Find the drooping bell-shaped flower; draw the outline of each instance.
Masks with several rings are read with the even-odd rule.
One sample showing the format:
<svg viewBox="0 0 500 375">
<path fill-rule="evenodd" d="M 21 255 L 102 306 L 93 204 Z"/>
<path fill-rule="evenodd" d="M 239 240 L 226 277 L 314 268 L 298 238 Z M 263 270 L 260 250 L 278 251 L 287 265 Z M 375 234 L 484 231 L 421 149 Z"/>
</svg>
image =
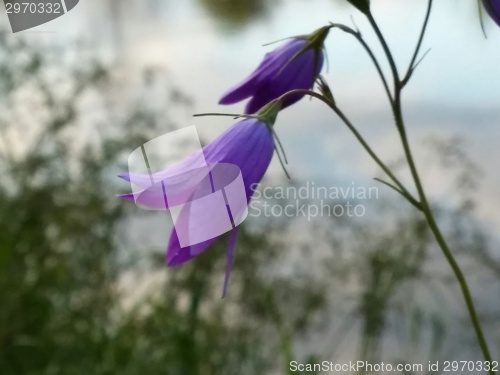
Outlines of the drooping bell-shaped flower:
<svg viewBox="0 0 500 375">
<path fill-rule="evenodd" d="M 496 22 L 499 27 L 500 25 L 500 0 L 482 0 L 482 3 L 485 9 L 491 18 Z"/>
<path fill-rule="evenodd" d="M 273 102 L 261 110 L 256 116 L 243 119 L 235 124 L 202 149 L 171 168 L 157 173 L 152 176 L 124 174 L 119 177 L 142 186 L 145 189 L 137 193 L 120 195 L 120 197 L 148 207 L 171 209 L 175 202 L 185 203 L 198 198 L 206 199 L 195 210 L 188 204 L 182 209 L 174 225 L 167 248 L 167 266 L 176 266 L 187 262 L 205 251 L 223 235 L 218 235 L 194 244 L 183 245 L 182 236 L 186 234 L 179 232 L 196 224 L 197 231 L 207 231 L 217 226 L 218 222 L 228 218 L 216 212 L 213 201 L 207 200 L 207 186 L 210 193 L 218 189 L 215 175 L 222 185 L 233 179 L 234 169 L 241 173 L 245 210 L 253 194 L 252 185 L 259 183 L 269 167 L 275 147 L 272 128 L 282 104 L 278 102 Z M 227 253 L 227 264 L 223 295 L 226 294 L 238 226 L 232 226 Z M 226 190 L 224 198 L 229 212 L 232 208 L 232 223 L 236 221 L 235 215 L 241 215 L 241 206 L 234 213 L 234 207 L 229 206 L 231 200 Z M 208 173 L 202 172 L 197 168 L 201 156 L 205 159 L 209 169 Z M 149 186 L 152 179 L 162 182 L 153 186 Z M 204 219 L 206 224 L 198 225 Z M 232 169 L 227 166 L 238 167 Z M 172 194 L 165 194 L 166 190 Z M 196 236 L 201 233 L 192 233 Z"/>
<path fill-rule="evenodd" d="M 331 27 L 323 27 L 309 35 L 295 37 L 265 55 L 264 59 L 253 73 L 240 83 L 226 92 L 220 100 L 219 104 L 229 105 L 250 98 L 245 109 L 245 113 L 250 114 L 256 113 L 267 104 L 290 91 L 300 89 L 306 90 L 312 88 L 323 67 L 324 59 L 324 42 Z M 296 94 L 287 98 L 282 102 L 283 108 L 292 105 L 305 96 Z"/>
</svg>

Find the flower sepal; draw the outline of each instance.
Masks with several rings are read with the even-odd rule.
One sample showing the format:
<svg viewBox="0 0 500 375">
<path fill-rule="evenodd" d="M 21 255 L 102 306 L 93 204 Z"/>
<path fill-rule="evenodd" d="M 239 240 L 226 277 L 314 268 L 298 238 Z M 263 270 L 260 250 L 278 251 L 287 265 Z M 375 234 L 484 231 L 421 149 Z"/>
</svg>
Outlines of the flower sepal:
<svg viewBox="0 0 500 375">
<path fill-rule="evenodd" d="M 326 99 L 330 102 L 335 105 L 335 100 L 331 89 L 328 83 L 322 75 L 320 75 L 317 80 L 318 89 L 325 99 Z"/>
<path fill-rule="evenodd" d="M 220 116 L 233 117 L 236 119 L 254 119 L 265 124 L 269 126 L 273 126 L 276 120 L 279 113 L 283 108 L 283 104 L 281 99 L 279 98 L 273 100 L 262 108 L 255 114 L 241 114 L 219 113 L 205 113 L 195 114 L 194 117 L 216 116 Z"/>
<path fill-rule="evenodd" d="M 324 43 L 327 37 L 332 26 L 328 25 L 320 28 L 308 35 L 293 37 L 296 39 L 301 39 L 307 41 L 302 48 L 294 54 L 282 68 L 278 74 L 280 74 L 286 67 L 303 54 L 310 50 L 314 50 L 315 60 L 315 66 L 317 66 L 321 54 L 324 49 Z M 318 70 L 315 74 L 320 72 Z"/>
<path fill-rule="evenodd" d="M 331 26 L 325 26 L 318 29 L 307 36 L 306 37 L 309 43 L 306 46 L 306 48 L 313 49 L 322 50 L 324 45 L 324 43 L 328 35 L 331 28 Z"/>
<path fill-rule="evenodd" d="M 355 7 L 360 11 L 366 15 L 368 15 L 370 12 L 370 0 L 347 0 L 349 3 Z"/>
<path fill-rule="evenodd" d="M 279 113 L 283 108 L 283 104 L 280 99 L 275 99 L 269 103 L 259 110 L 255 116 L 258 120 L 264 123 L 269 126 L 273 126 L 276 121 L 277 117 Z"/>
</svg>

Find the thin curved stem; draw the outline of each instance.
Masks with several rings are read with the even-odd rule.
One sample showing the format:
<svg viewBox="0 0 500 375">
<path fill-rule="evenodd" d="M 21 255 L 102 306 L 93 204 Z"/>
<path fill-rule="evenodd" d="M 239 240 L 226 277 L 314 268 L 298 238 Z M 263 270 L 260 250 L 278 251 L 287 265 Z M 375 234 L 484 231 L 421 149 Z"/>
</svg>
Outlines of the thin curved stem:
<svg viewBox="0 0 500 375">
<path fill-rule="evenodd" d="M 284 100 L 290 96 L 297 95 L 306 95 L 320 100 L 329 106 L 344 123 L 372 158 L 396 185 L 398 189 L 395 189 L 415 207 L 420 210 L 421 210 L 420 204 L 385 164 L 372 149 L 363 137 L 358 131 L 352 123 L 336 104 L 326 98 L 320 94 L 310 90 L 304 90 L 298 89 L 286 93 L 276 100 Z"/>
<path fill-rule="evenodd" d="M 404 192 L 401 191 L 400 188 L 399 188 L 392 184 L 386 181 L 379 178 L 374 178 L 374 180 L 380 183 L 385 185 L 394 190 L 400 194 L 406 197 Z M 410 201 L 410 203 L 420 211 L 421 211 L 421 208 L 417 201 L 414 203 Z"/>
<path fill-rule="evenodd" d="M 378 60 L 372 50 L 363 38 L 361 33 L 345 25 L 341 24 L 331 23 L 332 27 L 337 28 L 345 32 L 354 36 L 359 42 L 363 47 L 370 57 L 374 64 L 380 77 L 387 95 L 392 106 L 393 100 L 393 96 L 389 88 L 389 85 Z"/>
<path fill-rule="evenodd" d="M 211 112 L 207 113 L 204 113 L 194 114 L 193 117 L 210 117 L 214 116 L 225 117 L 231 117 L 235 119 L 244 118 L 249 119 L 251 118 L 258 119 L 258 116 L 254 115 L 240 114 L 218 113 L 220 112 Z"/>
<path fill-rule="evenodd" d="M 406 133 L 404 122 L 402 117 L 401 104 L 398 99 L 396 102 L 396 118 L 406 156 L 419 196 L 423 213 L 434 236 L 443 253 L 454 273 L 457 279 L 461 289 L 469 314 L 472 323 L 485 360 L 491 363 L 492 359 L 471 294 L 467 281 L 460 267 L 446 241 L 436 221 L 431 207 L 428 201 L 416 167 Z M 494 374 L 491 370 L 489 373 L 492 375 Z"/>
<path fill-rule="evenodd" d="M 398 85 L 400 81 L 399 77 L 399 73 L 394 59 L 392 55 L 391 51 L 378 25 L 371 12 L 366 15 L 368 20 L 375 32 L 381 44 L 389 62 L 390 67 L 394 78 L 395 87 L 395 91 L 399 89 Z"/>
<path fill-rule="evenodd" d="M 385 39 L 382 34 L 370 12 L 367 16 L 382 45 L 390 65 L 393 72 L 395 92 L 393 110 L 396 126 L 400 135 L 404 151 L 419 197 L 421 208 L 428 225 L 452 270 L 460 286 L 470 318 L 485 360 L 491 363 L 492 359 L 471 294 L 469 286 L 463 273 L 444 237 L 438 225 L 422 184 L 414 159 L 408 139 L 404 121 L 401 101 L 402 95 L 402 90 L 411 77 L 412 70 L 426 32 L 433 1 L 429 0 L 429 4 L 425 20 L 423 25 L 421 34 L 408 72 L 404 79 L 400 80 L 394 59 Z M 494 375 L 494 371 L 489 371 L 490 375 Z"/>
<path fill-rule="evenodd" d="M 401 82 L 402 86 L 405 86 L 410 79 L 416 67 L 416 63 L 423 41 L 427 28 L 429 21 L 433 3 L 433 0 L 429 0 L 426 14 L 424 22 L 421 31 L 419 39 L 409 66 L 404 78 L 403 78 Z"/>
<path fill-rule="evenodd" d="M 482 31 L 483 35 L 485 38 L 486 39 L 488 38 L 487 35 L 485 28 L 484 21 L 483 13 L 483 9 L 481 4 L 481 0 L 477 0 L 478 9 L 478 13 L 480 24 Z"/>
<path fill-rule="evenodd" d="M 400 190 L 400 193 L 415 207 L 421 210 L 420 204 L 411 194 L 406 188 L 397 178 L 392 172 L 380 159 L 367 143 L 361 135 L 350 121 L 342 111 L 335 105 L 330 105 L 331 108 L 344 123 L 354 135 L 358 140 L 373 159 L 394 182 Z"/>
</svg>

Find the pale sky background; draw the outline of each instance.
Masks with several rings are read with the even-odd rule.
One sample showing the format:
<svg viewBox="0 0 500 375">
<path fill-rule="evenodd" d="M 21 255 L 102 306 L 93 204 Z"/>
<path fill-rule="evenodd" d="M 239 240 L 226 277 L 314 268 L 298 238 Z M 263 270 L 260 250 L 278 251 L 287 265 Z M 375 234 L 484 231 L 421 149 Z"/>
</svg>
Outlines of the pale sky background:
<svg viewBox="0 0 500 375">
<path fill-rule="evenodd" d="M 33 43 L 72 48 L 76 40 L 82 40 L 113 66 L 117 89 L 113 99 L 124 104 L 141 96 L 142 70 L 156 68 L 162 80 L 146 100 L 160 98 L 168 88 L 177 87 L 192 98 L 195 112 L 225 111 L 235 113 L 242 111 L 243 104 L 227 107 L 218 106 L 217 102 L 223 92 L 247 76 L 257 65 L 267 51 L 273 48 L 261 45 L 289 36 L 308 33 L 332 21 L 351 25 L 351 16 L 378 53 L 380 49 L 362 15 L 342 1 L 326 0 L 288 0 L 274 6 L 268 16 L 237 29 L 222 26 L 204 11 L 195 0 L 81 0 L 80 4 L 68 14 L 46 25 L 8 37 L 15 39 L 20 35 Z M 482 170 L 482 178 L 474 195 L 478 205 L 475 215 L 485 229 L 498 238 L 500 231 L 500 146 L 500 29 L 490 22 L 487 26 L 489 39 L 485 41 L 479 25 L 475 0 L 436 0 L 428 32 L 422 51 L 432 49 L 419 68 L 404 95 L 406 123 L 419 168 L 425 178 L 425 185 L 433 198 L 450 198 L 449 193 L 453 189 L 451 176 L 434 165 L 421 141 L 429 136 L 450 137 L 457 136 L 463 139 L 465 151 Z M 280 114 L 276 128 L 289 158 L 289 170 L 296 180 L 313 181 L 322 186 L 379 186 L 381 198 L 407 204 L 392 191 L 376 184 L 372 179 L 381 172 L 345 127 L 328 108 L 316 101 L 304 100 Z M 343 111 L 350 117 L 384 160 L 391 162 L 403 154 L 384 92 L 372 63 L 353 38 L 339 31 L 333 31 L 327 41 L 330 69 L 325 74 Z M 388 39 L 400 68 L 406 68 L 417 40 L 427 0 L 372 0 L 373 12 Z M 231 124 L 232 119 L 220 118 L 192 119 L 190 110 L 167 108 L 180 126 L 196 125 L 204 139 L 211 140 Z M 287 185 L 276 157 L 265 181 Z M 170 231 L 161 231 L 160 237 L 154 239 L 159 247 L 164 248 Z M 401 172 L 408 185 L 413 189 L 407 174 Z M 318 346 L 331 344 L 318 341 Z"/>
<path fill-rule="evenodd" d="M 244 106 L 221 107 L 216 104 L 222 93 L 250 73 L 269 49 L 262 44 L 292 35 L 308 33 L 330 21 L 351 24 L 351 14 L 369 41 L 377 45 L 362 15 L 353 8 L 332 0 L 291 0 L 272 7 L 269 16 L 255 21 L 240 29 L 223 27 L 206 14 L 193 0 L 81 1 L 78 7 L 60 19 L 20 34 L 34 42 L 64 46 L 81 38 L 115 65 L 125 96 L 132 96 L 142 68 L 161 68 L 171 85 L 179 87 L 194 99 L 196 112 L 217 111 L 239 112 Z M 424 161 L 421 140 L 429 135 L 462 137 L 467 154 L 483 169 L 483 178 L 475 195 L 478 202 L 477 217 L 495 234 L 500 233 L 500 174 L 497 163 L 500 158 L 498 143 L 500 139 L 500 73 L 500 29 L 488 23 L 489 40 L 483 38 L 477 19 L 476 1 L 471 0 L 437 0 L 423 49 L 432 49 L 414 77 L 404 97 L 404 106 L 409 133 L 421 168 Z M 342 181 L 373 185 L 371 178 L 378 175 L 378 170 L 347 130 L 323 104 L 305 100 L 281 114 L 276 128 L 286 148 L 290 162 L 289 171 L 298 178 L 337 185 Z M 326 75 L 343 110 L 350 116 L 384 159 L 390 161 L 401 156 L 401 149 L 381 85 L 370 61 L 353 39 L 339 31 L 333 31 L 328 39 L 329 71 Z M 407 67 L 424 15 L 426 0 L 372 0 L 373 10 L 396 55 L 400 68 Z M 189 113 L 181 111 L 175 114 L 180 125 L 187 126 L 196 124 L 204 139 L 211 139 L 230 124 L 231 120 L 216 118 L 192 119 Z M 434 170 L 424 182 L 432 194 L 447 194 L 450 177 Z M 269 176 L 283 177 L 276 157 Z M 381 195 L 397 199 L 393 192 L 381 187 Z"/>
</svg>

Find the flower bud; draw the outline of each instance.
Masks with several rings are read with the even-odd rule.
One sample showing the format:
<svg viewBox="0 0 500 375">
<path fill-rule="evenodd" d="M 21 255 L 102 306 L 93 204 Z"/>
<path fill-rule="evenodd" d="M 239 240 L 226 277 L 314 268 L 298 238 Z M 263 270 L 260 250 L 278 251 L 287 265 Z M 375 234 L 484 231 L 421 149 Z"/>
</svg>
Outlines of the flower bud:
<svg viewBox="0 0 500 375">
<path fill-rule="evenodd" d="M 320 75 L 318 78 L 317 83 L 320 92 L 323 96 L 325 98 L 333 104 L 335 104 L 335 100 L 331 89 L 324 77 Z"/>
<path fill-rule="evenodd" d="M 482 3 L 485 9 L 491 18 L 500 26 L 500 0 L 482 0 Z"/>
<path fill-rule="evenodd" d="M 367 15 L 370 11 L 370 0 L 347 0 L 348 2 L 359 10 L 363 13 Z"/>
</svg>

